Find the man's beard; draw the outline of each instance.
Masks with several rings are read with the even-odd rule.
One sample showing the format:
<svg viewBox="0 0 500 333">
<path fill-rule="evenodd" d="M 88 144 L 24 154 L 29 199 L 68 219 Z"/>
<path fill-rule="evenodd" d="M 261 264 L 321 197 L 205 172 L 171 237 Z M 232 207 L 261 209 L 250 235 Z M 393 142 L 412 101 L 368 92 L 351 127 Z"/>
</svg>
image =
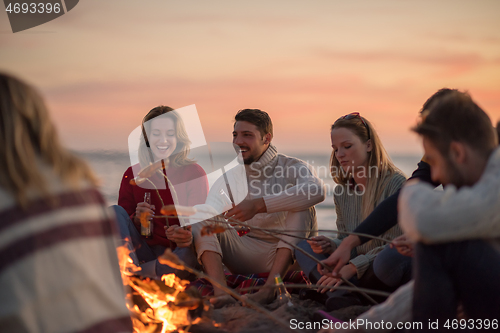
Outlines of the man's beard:
<svg viewBox="0 0 500 333">
<path fill-rule="evenodd" d="M 255 157 L 253 156 L 249 156 L 248 158 L 244 159 L 243 160 L 244 164 L 247 165 L 248 165 L 254 162 L 255 161 Z"/>
<path fill-rule="evenodd" d="M 460 171 L 456 166 L 451 160 L 451 159 L 447 158 L 448 179 L 448 184 L 452 184 L 457 188 L 459 188 L 467 184 L 464 176 L 460 173 Z"/>
</svg>

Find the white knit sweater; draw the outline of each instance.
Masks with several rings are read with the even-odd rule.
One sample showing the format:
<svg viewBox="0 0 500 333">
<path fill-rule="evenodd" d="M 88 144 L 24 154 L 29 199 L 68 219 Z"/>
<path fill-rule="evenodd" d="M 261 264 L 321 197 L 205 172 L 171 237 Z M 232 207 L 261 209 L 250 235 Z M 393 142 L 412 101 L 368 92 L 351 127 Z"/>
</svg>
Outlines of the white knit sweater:
<svg viewBox="0 0 500 333">
<path fill-rule="evenodd" d="M 440 243 L 473 239 L 492 239 L 500 237 L 500 148 L 497 148 L 490 157 L 479 181 L 471 187 L 464 187 L 457 190 L 455 186 L 449 185 L 442 191 L 435 191 L 430 185 L 423 183 L 409 183 L 402 189 L 398 204 L 399 214 L 399 223 L 405 233 L 411 240 L 426 243 Z"/>
<path fill-rule="evenodd" d="M 244 170 L 238 167 L 228 171 L 226 175 L 235 203 L 239 203 L 245 199 L 252 199 L 263 198 L 268 212 L 256 214 L 253 218 L 244 222 L 251 226 L 285 230 L 290 227 L 285 225 L 285 219 L 288 211 L 296 211 L 313 210 L 312 214 L 315 216 L 314 205 L 324 200 L 325 196 L 324 184 L 315 174 L 313 170 L 302 160 L 277 153 L 276 146 L 270 145 L 259 160 L 245 166 Z M 207 198 L 206 204 L 194 206 L 200 211 L 212 211 L 214 215 L 225 211 L 223 197 L 219 193 L 220 188 L 228 192 L 224 177 L 220 177 L 213 185 Z M 253 237 L 273 243 L 278 242 L 275 238 L 262 232 L 253 230 L 245 237 Z M 194 236 L 199 258 L 205 247 L 203 243 L 211 242 L 210 237 L 198 237 Z M 191 222 L 202 221 L 208 217 L 199 213 L 190 217 Z M 288 237 L 282 237 L 288 241 L 296 244 L 300 240 Z M 279 242 L 278 247 L 291 248 L 283 242 Z"/>
</svg>

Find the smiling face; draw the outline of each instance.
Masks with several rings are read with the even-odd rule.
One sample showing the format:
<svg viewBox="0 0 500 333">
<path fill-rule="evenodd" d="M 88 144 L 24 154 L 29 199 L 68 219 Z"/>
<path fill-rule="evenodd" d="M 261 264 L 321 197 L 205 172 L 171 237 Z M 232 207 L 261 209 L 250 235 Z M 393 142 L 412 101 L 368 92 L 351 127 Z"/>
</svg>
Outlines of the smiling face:
<svg viewBox="0 0 500 333">
<path fill-rule="evenodd" d="M 243 159 L 245 164 L 249 164 L 259 159 L 268 147 L 270 142 L 271 136 L 269 133 L 262 137 L 261 134 L 256 125 L 245 121 L 238 121 L 234 124 L 233 139 L 233 143 L 240 147 Z"/>
<path fill-rule="evenodd" d="M 364 143 L 361 140 L 352 130 L 342 127 L 336 127 L 331 132 L 331 139 L 332 147 L 335 157 L 344 171 L 345 172 L 353 172 L 362 167 L 367 167 L 369 154 L 367 153 L 371 151 L 371 145 L 370 140 Z"/>
<path fill-rule="evenodd" d="M 177 139 L 176 134 L 175 125 L 174 121 L 170 118 L 154 118 L 151 122 L 151 129 L 148 138 L 151 150 L 155 156 L 155 160 L 165 159 L 169 157 L 175 150 L 177 145 Z"/>
</svg>

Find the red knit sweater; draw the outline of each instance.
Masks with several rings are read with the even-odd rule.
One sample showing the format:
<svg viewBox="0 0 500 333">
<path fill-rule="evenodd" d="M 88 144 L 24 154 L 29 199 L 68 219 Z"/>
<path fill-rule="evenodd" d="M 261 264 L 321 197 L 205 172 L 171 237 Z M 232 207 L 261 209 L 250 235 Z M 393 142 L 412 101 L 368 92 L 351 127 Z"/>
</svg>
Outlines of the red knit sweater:
<svg viewBox="0 0 500 333">
<path fill-rule="evenodd" d="M 208 191 L 208 182 L 205 171 L 198 164 L 195 163 L 179 167 L 170 167 L 164 172 L 172 183 L 176 192 L 180 205 L 187 206 L 191 206 L 205 203 Z M 134 170 L 136 175 L 141 169 L 140 165 L 136 164 L 125 171 L 121 184 L 119 192 L 118 205 L 122 206 L 128 213 L 137 229 L 140 231 L 140 224 L 135 222 L 134 219 L 137 204 L 144 201 L 144 194 L 151 191 L 151 204 L 155 206 L 155 214 L 159 216 L 162 204 L 154 187 L 147 181 L 138 186 L 130 185 L 130 180 L 134 178 Z M 154 218 L 153 237 L 147 240 L 148 245 L 161 245 L 169 247 L 170 243 L 166 236 L 164 228 L 166 224 L 166 219 Z M 173 198 L 164 178 L 157 174 L 149 178 L 157 187 L 165 205 L 174 204 Z M 169 219 L 170 225 L 175 224 L 179 225 L 178 219 Z"/>
</svg>

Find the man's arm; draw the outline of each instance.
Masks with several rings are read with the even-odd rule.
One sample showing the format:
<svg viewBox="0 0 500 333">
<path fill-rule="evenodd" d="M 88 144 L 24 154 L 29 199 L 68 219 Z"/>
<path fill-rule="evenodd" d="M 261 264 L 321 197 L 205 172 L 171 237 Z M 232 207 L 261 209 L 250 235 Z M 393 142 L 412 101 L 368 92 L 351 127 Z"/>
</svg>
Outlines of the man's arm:
<svg viewBox="0 0 500 333">
<path fill-rule="evenodd" d="M 377 206 L 372 212 L 353 232 L 363 233 L 375 236 L 381 235 L 388 230 L 393 227 L 398 223 L 398 210 L 397 212 L 398 199 L 400 194 L 400 190 L 397 190 L 394 194 L 390 196 Z M 407 180 L 418 179 L 435 187 L 439 186 L 441 184 L 436 183 L 431 180 L 430 165 L 424 161 L 420 161 L 416 170 L 412 174 L 412 176 Z M 359 244 L 355 246 L 361 245 L 372 239 L 365 237 L 359 237 Z M 355 238 L 359 236 L 351 236 Z"/>
<path fill-rule="evenodd" d="M 313 173 L 304 162 L 298 162 L 293 165 L 285 167 L 286 169 L 285 173 L 293 176 L 295 185 L 283 189 L 283 191 L 269 195 L 263 196 L 268 213 L 272 213 L 286 211 L 303 211 L 325 200 L 325 190 L 323 181 Z"/>
<path fill-rule="evenodd" d="M 500 237 L 500 147 L 493 152 L 479 181 L 473 187 L 464 187 L 458 190 L 453 186 L 448 186 L 442 191 L 433 191 L 432 187 L 422 183 L 409 183 L 403 188 L 398 208 L 400 212 L 399 223 L 409 238 L 413 241 L 420 241 L 426 243 L 437 243 L 470 239 L 495 238 Z"/>
<path fill-rule="evenodd" d="M 278 193 L 267 195 L 261 198 L 255 199 L 245 199 L 226 213 L 225 217 L 232 217 L 242 222 L 250 220 L 258 213 L 271 213 L 285 211 L 297 212 L 306 210 L 325 199 L 325 191 L 323 181 L 315 176 L 311 170 L 303 163 L 301 162 L 287 168 L 287 174 L 296 176 L 295 181 L 297 185 L 289 187 Z"/>
<path fill-rule="evenodd" d="M 468 187 L 458 190 L 453 186 L 449 186 L 443 191 L 434 191 L 429 185 L 418 183 L 410 183 L 402 190 L 399 205 L 399 222 L 405 233 L 412 241 L 418 241 L 426 243 L 437 243 L 470 239 L 493 238 L 500 237 L 500 179 L 500 168 L 494 177 L 486 177 L 472 187 Z"/>
</svg>

